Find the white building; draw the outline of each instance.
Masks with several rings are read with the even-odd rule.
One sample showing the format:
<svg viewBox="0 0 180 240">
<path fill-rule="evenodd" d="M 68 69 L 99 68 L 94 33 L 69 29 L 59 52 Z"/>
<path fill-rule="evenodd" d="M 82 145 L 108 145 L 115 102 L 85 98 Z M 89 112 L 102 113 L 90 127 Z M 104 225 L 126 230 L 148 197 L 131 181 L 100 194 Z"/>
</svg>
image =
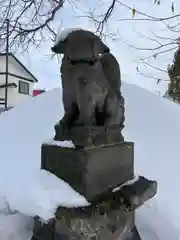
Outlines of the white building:
<svg viewBox="0 0 180 240">
<path fill-rule="evenodd" d="M 9 53 L 0 53 L 0 108 L 4 108 L 5 107 L 6 77 L 6 56 L 8 56 L 8 75 L 7 94 L 7 105 L 8 107 L 12 107 L 16 106 L 26 100 L 27 98 L 32 97 L 32 92 L 34 83 L 38 82 L 37 78 L 13 55 L 15 54 Z"/>
</svg>

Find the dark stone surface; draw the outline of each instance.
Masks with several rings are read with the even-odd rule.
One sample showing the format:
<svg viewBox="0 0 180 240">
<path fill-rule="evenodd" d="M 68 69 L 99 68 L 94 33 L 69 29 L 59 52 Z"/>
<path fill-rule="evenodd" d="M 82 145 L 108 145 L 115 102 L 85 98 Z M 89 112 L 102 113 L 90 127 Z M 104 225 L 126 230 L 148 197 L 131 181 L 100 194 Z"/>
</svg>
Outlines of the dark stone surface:
<svg viewBox="0 0 180 240">
<path fill-rule="evenodd" d="M 133 172 L 134 162 L 133 149 L 134 145 L 130 142 L 120 142 L 122 143 L 111 145 L 107 145 L 96 147 L 80 149 L 72 148 L 62 148 L 58 146 L 45 144 L 42 145 L 42 149 L 41 168 L 51 172 L 68 183 L 78 192 L 84 196 L 89 200 L 91 200 L 96 196 L 101 194 L 106 191 L 110 188 L 114 188 L 133 178 Z"/>
<path fill-rule="evenodd" d="M 53 219 L 50 221 L 46 223 L 42 223 L 42 221 L 37 217 L 35 217 L 34 220 L 34 224 L 33 235 L 34 239 L 40 240 L 44 240 L 48 239 L 46 240 L 54 239 L 55 219 Z"/>
<path fill-rule="evenodd" d="M 99 212 L 100 208 L 93 206 L 91 213 L 90 211 L 79 214 L 75 213 L 73 209 L 59 208 L 56 214 L 56 218 L 52 220 L 49 224 L 50 226 L 47 224 L 42 225 L 39 219 L 35 218 L 34 236 L 36 239 L 49 240 L 54 240 L 56 234 L 57 239 L 61 239 L 57 237 L 62 237 L 62 239 L 74 239 L 80 240 L 80 239 L 84 240 L 89 239 L 108 240 L 112 239 L 115 235 L 119 236 L 119 235 L 123 234 L 123 237 L 129 236 L 129 233 L 134 226 L 134 212 L 126 211 L 122 208 L 120 208 L 116 203 L 116 208 L 100 211 Z M 126 235 L 125 232 L 125 228 L 126 230 Z M 108 206 L 108 200 L 107 203 Z"/>
<path fill-rule="evenodd" d="M 40 220 L 36 217 L 34 221 L 34 225 L 33 240 L 66 240 L 75 239 L 80 240 L 80 239 L 84 240 L 88 239 L 107 240 L 119 239 L 126 240 L 140 240 L 139 234 L 135 226 L 135 208 L 141 206 L 137 204 L 142 204 L 150 198 L 154 196 L 156 192 L 157 188 L 155 188 L 156 181 L 150 181 L 143 177 L 139 177 L 138 181 L 133 183 L 134 184 L 122 187 L 119 191 L 108 193 L 100 197 L 103 197 L 94 202 L 90 205 L 86 207 L 70 208 L 59 207 L 56 212 L 56 217 L 46 224 L 42 224 Z M 141 200 L 135 203 L 131 206 L 129 206 L 130 201 L 132 194 L 134 194 Z M 130 199 L 127 199 L 128 193 L 130 198 Z M 144 194 L 146 195 L 146 199 L 144 198 Z M 147 194 L 148 191 L 149 197 Z"/>
<path fill-rule="evenodd" d="M 54 140 L 63 141 L 67 140 L 71 140 L 78 149 L 86 147 L 97 146 L 110 144 L 117 143 L 124 141 L 124 139 L 121 133 L 119 126 L 113 126 L 109 127 L 99 126 L 90 127 L 86 126 L 76 126 L 69 128 L 63 128 L 61 124 L 56 124 L 55 127 L 55 135 Z"/>
<path fill-rule="evenodd" d="M 132 212 L 125 212 L 121 209 L 116 209 L 118 210 L 113 210 L 108 213 L 100 214 L 97 212 L 92 212 L 92 215 L 87 217 L 88 218 L 72 218 L 71 215 L 63 215 L 62 216 L 61 211 L 59 216 L 57 216 L 56 223 L 56 231 L 60 233 L 65 233 L 70 236 L 74 236 L 76 240 L 77 239 L 93 239 L 106 240 L 111 239 L 114 235 L 118 233 L 119 235 L 123 232 L 124 228 L 131 229 L 134 225 L 134 213 Z"/>
<path fill-rule="evenodd" d="M 79 29 L 75 31 L 74 31 L 68 35 L 65 39 L 61 40 L 54 45 L 51 49 L 54 53 L 59 54 L 64 54 L 68 55 L 71 59 L 78 60 L 84 59 L 85 60 L 93 59 L 96 56 L 101 53 L 108 52 L 111 50 L 102 42 L 100 38 L 93 33 L 87 30 Z"/>
<path fill-rule="evenodd" d="M 77 123 L 83 126 L 101 126 L 110 127 L 118 124 L 120 132 L 122 130 L 124 121 L 124 99 L 121 94 L 120 90 L 121 84 L 121 76 L 119 64 L 116 58 L 109 52 L 109 48 L 104 44 L 100 38 L 91 32 L 82 29 L 71 32 L 63 41 L 60 41 L 51 49 L 56 53 L 64 54 L 61 66 L 61 75 L 63 92 L 62 96 L 65 113 L 63 118 L 59 122 L 66 127 L 72 127 Z"/>
<path fill-rule="evenodd" d="M 139 177 L 139 179 L 131 185 L 127 185 L 123 186 L 117 191 L 112 191 L 115 189 L 112 189 L 98 196 L 91 201 L 91 204 L 85 207 L 69 208 L 64 208 L 62 207 L 58 208 L 57 212 L 57 216 L 67 216 L 65 215 L 71 216 L 71 219 L 76 218 L 90 218 L 92 215 L 92 213 L 97 213 L 100 215 L 108 214 L 112 212 L 113 211 L 119 211 L 120 208 L 122 210 L 120 211 L 128 212 L 126 211 L 131 212 L 135 210 L 139 207 L 144 204 L 144 202 L 148 200 L 154 196 L 156 194 L 157 190 L 157 182 L 155 181 L 151 181 L 143 177 Z M 136 197 L 139 201 L 132 201 L 132 196 L 136 196 L 133 199 Z"/>
<path fill-rule="evenodd" d="M 117 93 L 117 89 L 110 85 L 111 84 L 106 77 L 101 64 L 99 60 L 93 66 L 83 63 L 72 65 L 68 60 L 64 63 L 67 70 L 62 73 L 63 101 L 65 112 L 65 114 L 60 123 L 66 126 L 72 126 L 77 122 L 85 126 L 109 126 L 118 125 L 121 129 L 123 124 L 124 118 L 124 100 L 119 90 Z"/>
<path fill-rule="evenodd" d="M 127 205 L 129 205 L 129 208 L 133 209 L 133 210 L 140 206 L 144 204 L 144 202 L 155 196 L 155 195 L 157 191 L 157 182 L 155 181 L 149 180 L 142 176 L 140 176 L 138 180 L 139 181 L 137 181 L 131 185 L 124 186 L 121 190 L 120 190 L 124 198 Z"/>
<path fill-rule="evenodd" d="M 34 234 L 32 240 L 90 240 L 115 240 L 119 239 L 126 240 L 141 240 L 140 236 L 134 223 L 134 215 L 132 214 L 127 218 L 120 210 L 116 212 L 112 212 L 109 216 L 103 215 L 105 216 L 100 216 L 96 215 L 91 218 L 87 219 L 75 219 L 71 220 L 63 218 L 56 219 L 54 229 L 51 229 L 51 236 L 43 233 L 47 232 L 48 224 L 41 225 L 41 227 L 34 229 Z M 40 221 L 37 218 L 35 221 L 36 222 Z"/>
<path fill-rule="evenodd" d="M 119 239 L 124 240 L 141 240 L 134 222 L 135 210 L 145 202 L 156 194 L 157 188 L 157 182 L 141 177 L 131 185 L 122 185 L 134 177 L 134 144 L 130 142 L 125 142 L 121 132 L 124 126 L 124 99 L 120 92 L 121 82 L 121 76 L 119 64 L 116 59 L 110 52 L 109 48 L 94 34 L 88 31 L 81 30 L 71 32 L 66 38 L 55 45 L 52 49 L 55 53 L 64 53 L 61 68 L 61 75 L 63 92 L 62 96 L 65 113 L 59 124 L 55 125 L 55 135 L 54 140 L 71 140 L 74 144 L 76 148 L 66 148 L 55 145 L 42 144 L 41 168 L 46 170 L 54 174 L 66 182 L 73 188 L 87 199 L 91 204 L 85 207 L 71 208 L 64 208 L 60 206 L 57 210 L 55 218 L 48 223 L 42 225 L 39 219 L 35 217 L 34 232 L 33 240 L 115 240 Z"/>
</svg>

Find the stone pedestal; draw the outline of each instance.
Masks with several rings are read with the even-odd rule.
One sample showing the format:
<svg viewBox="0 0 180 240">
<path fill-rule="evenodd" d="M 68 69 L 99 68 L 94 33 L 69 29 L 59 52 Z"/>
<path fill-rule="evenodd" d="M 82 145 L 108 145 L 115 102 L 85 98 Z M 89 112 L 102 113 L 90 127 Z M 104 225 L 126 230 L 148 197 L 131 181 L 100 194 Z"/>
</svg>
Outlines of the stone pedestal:
<svg viewBox="0 0 180 240">
<path fill-rule="evenodd" d="M 95 197 L 99 195 L 124 183 L 129 180 L 133 179 L 134 157 L 134 149 L 133 151 L 134 144 L 130 142 L 121 142 L 117 144 L 106 145 L 97 147 L 89 147 L 82 149 L 70 148 L 66 148 L 54 145 L 49 145 L 45 142 L 42 146 L 42 160 L 41 165 L 42 169 L 49 171 L 71 185 L 71 187 L 81 194 L 87 199 L 91 201 Z"/>
<path fill-rule="evenodd" d="M 69 240 L 74 239 L 81 240 L 111 240 L 115 239 L 132 240 L 140 240 L 140 237 L 135 226 L 135 214 L 134 210 L 144 203 L 147 200 L 155 195 L 157 189 L 157 185 L 155 181 L 150 181 L 140 176 L 137 181 L 130 185 L 126 185 L 117 191 L 113 192 L 107 192 L 102 196 L 97 201 L 86 207 L 68 208 L 59 207 L 56 213 L 56 218 L 50 221 L 49 224 L 42 224 L 38 218 L 35 219 L 34 234 L 34 240 Z"/>
<path fill-rule="evenodd" d="M 73 210 L 69 211 L 66 209 L 60 208 L 58 211 L 57 216 L 53 223 L 54 231 L 50 226 L 41 224 L 38 218 L 35 219 L 36 225 L 34 229 L 34 235 L 35 239 L 40 240 L 72 240 L 70 239 L 77 240 L 81 239 L 86 240 L 106 240 L 117 239 L 123 232 L 126 227 L 129 231 L 126 232 L 127 237 L 131 237 L 134 224 L 134 214 L 127 212 L 127 213 L 120 209 L 115 210 L 109 213 L 100 214 L 98 211 L 94 212 L 89 212 L 85 211 L 80 213 Z M 129 238 L 129 240 L 132 239 L 134 240 L 134 238 Z"/>
<path fill-rule="evenodd" d="M 86 207 L 70 208 L 64 208 L 60 206 L 56 213 L 56 217 L 46 224 L 42 225 L 39 219 L 35 217 L 34 233 L 33 240 L 98 240 L 113 240 L 117 239 L 130 240 L 141 240 L 135 225 L 135 210 L 156 194 L 157 188 L 157 182 L 149 180 L 143 177 L 134 180 L 134 145 L 132 142 L 118 141 L 120 134 L 111 129 L 109 134 L 106 128 L 102 128 L 95 127 L 91 132 L 89 128 L 81 127 L 77 133 L 78 128 L 71 129 L 67 132 L 62 133 L 59 124 L 56 130 L 56 134 L 55 139 L 62 140 L 72 140 L 75 146 L 68 147 L 64 147 L 62 143 L 57 141 L 42 144 L 41 154 L 41 168 L 47 170 L 66 182 L 89 201 L 90 205 Z"/>
<path fill-rule="evenodd" d="M 134 144 L 131 142 L 125 142 L 122 133 L 124 126 L 124 99 L 121 94 L 120 89 L 121 84 L 119 64 L 106 46 L 102 43 L 98 37 L 87 31 L 75 31 L 68 37 L 68 41 L 60 41 L 51 49 L 55 52 L 64 54 L 63 62 L 61 68 L 63 94 L 64 116 L 54 128 L 55 132 L 54 141 L 72 141 L 75 147 L 73 148 L 62 147 L 60 142 L 53 144 L 44 143 L 42 146 L 41 168 L 47 170 L 66 182 L 75 190 L 86 198 L 90 204 L 86 207 L 68 208 L 59 207 L 54 218 L 48 224 L 41 225 L 39 218 L 35 218 L 34 234 L 33 236 L 34 240 L 127 240 L 141 240 L 137 231 L 134 218 L 136 209 L 146 201 L 154 196 L 157 190 L 157 183 L 140 177 L 134 181 Z M 75 52 L 72 47 L 76 40 L 84 44 L 75 44 L 77 48 Z M 68 68 L 72 70 L 70 74 Z"/>
<path fill-rule="evenodd" d="M 60 123 L 59 123 L 55 125 L 55 135 L 54 140 L 58 141 L 71 140 L 78 149 L 90 146 L 98 146 L 118 143 L 124 141 L 124 137 L 122 136 L 121 132 L 124 126 L 120 127 L 119 125 L 115 125 L 107 127 L 103 126 L 82 126 L 77 124 L 70 128 L 68 128 L 62 127 Z"/>
</svg>

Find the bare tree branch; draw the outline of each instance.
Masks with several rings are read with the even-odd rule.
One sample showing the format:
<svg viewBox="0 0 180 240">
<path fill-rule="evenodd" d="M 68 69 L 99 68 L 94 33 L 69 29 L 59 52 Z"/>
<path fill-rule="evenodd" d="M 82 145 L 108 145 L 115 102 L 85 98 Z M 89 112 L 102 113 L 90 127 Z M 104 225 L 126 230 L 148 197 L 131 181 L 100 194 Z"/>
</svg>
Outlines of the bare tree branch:
<svg viewBox="0 0 180 240">
<path fill-rule="evenodd" d="M 165 47 L 175 45 L 176 45 L 177 47 L 178 43 L 173 41 L 168 43 L 163 44 L 159 42 L 158 41 L 159 46 L 149 48 L 147 47 L 148 48 L 143 48 L 135 46 L 130 44 L 126 41 L 124 41 L 128 46 L 134 49 L 142 51 L 155 51 L 160 50 Z M 146 37 L 147 39 L 151 40 L 150 38 Z"/>
<path fill-rule="evenodd" d="M 158 58 L 156 57 L 165 53 L 173 51 L 173 52 L 178 49 L 178 44 L 177 46 L 163 50 L 156 53 L 152 54 L 148 56 L 139 58 L 139 60 L 144 61 L 142 60 L 147 60 L 153 58 Z"/>
<path fill-rule="evenodd" d="M 53 21 L 56 14 L 63 6 L 65 0 L 35 0 L 37 1 L 31 0 L 5 0 L 1 1 L 0 18 L 0 45 L 3 46 L 6 40 L 6 19 L 9 19 L 10 23 L 9 35 L 10 41 L 10 46 L 8 47 L 13 47 L 18 48 L 19 44 L 24 45 L 23 48 L 27 49 L 30 43 L 34 44 L 38 47 L 41 41 L 37 40 L 39 35 L 43 41 L 44 37 L 44 33 L 43 35 L 44 30 L 49 31 L 55 38 L 55 33 L 54 29 L 49 25 Z"/>
<path fill-rule="evenodd" d="M 147 14 L 136 9 L 136 13 L 138 13 L 138 14 L 143 16 L 146 18 L 130 18 L 118 19 L 118 21 L 135 21 L 133 20 L 140 21 L 156 21 L 160 22 L 165 21 L 176 18 L 180 16 L 180 13 L 178 13 L 178 14 L 166 17 L 160 18 L 155 17 Z M 133 11 L 133 8 L 123 3 L 122 1 L 118 0 L 117 0 L 117 4 L 118 3 L 122 6 L 123 6 L 132 11 Z"/>
<path fill-rule="evenodd" d="M 154 33 L 153 31 L 149 30 L 151 33 L 156 39 L 165 40 L 170 41 L 168 40 L 173 41 L 177 41 L 177 39 L 175 39 L 168 37 L 160 36 Z"/>
<path fill-rule="evenodd" d="M 112 0 L 112 1 L 111 5 L 110 5 L 105 13 L 103 18 L 99 23 L 96 31 L 100 33 L 100 35 L 102 34 L 104 25 L 108 20 L 112 14 L 115 7 L 116 0 Z"/>
<path fill-rule="evenodd" d="M 145 61 L 141 61 L 137 62 L 140 64 L 140 63 L 144 65 L 145 66 L 151 67 L 152 68 L 158 71 L 165 73 L 169 72 L 168 71 L 164 69 L 159 68 Z"/>
<path fill-rule="evenodd" d="M 104 38 L 111 38 L 111 40 L 117 40 L 118 38 L 128 46 L 138 51 L 148 51 L 150 52 L 149 56 L 139 58 L 140 63 L 148 67 L 153 68 L 164 73 L 168 72 L 149 63 L 148 60 L 171 51 L 175 51 L 178 47 L 180 43 L 179 33 L 180 31 L 180 23 L 179 19 L 180 15 L 180 11 L 176 14 L 174 14 L 174 5 L 172 9 L 173 14 L 169 16 L 157 17 L 150 15 L 145 12 L 125 4 L 125 0 L 110 0 L 110 4 L 100 9 L 100 15 L 96 8 L 88 12 L 85 16 L 81 16 L 81 18 L 87 18 L 94 24 L 97 34 Z M 23 51 L 27 51 L 31 43 L 37 47 L 38 47 L 47 39 L 47 35 L 53 42 L 57 35 L 57 26 L 53 26 L 55 17 L 63 10 L 64 2 L 73 7 L 74 15 L 79 6 L 78 0 L 0 0 L 0 47 L 3 52 L 7 35 L 6 30 L 6 19 L 10 20 L 9 38 L 10 40 L 10 48 L 15 49 L 22 47 Z M 148 36 L 134 30 L 138 36 L 152 43 L 152 45 L 148 43 L 148 47 L 134 46 L 123 39 L 118 30 L 114 30 L 111 33 L 111 29 L 107 32 L 105 27 L 113 17 L 114 11 L 119 8 L 125 8 L 132 13 L 132 18 L 119 18 L 115 21 L 149 21 L 163 24 L 168 31 L 172 33 L 178 37 L 160 36 L 150 30 Z M 153 76 L 148 76 L 148 78 L 157 79 Z M 173 19 L 177 21 L 173 25 L 172 22 Z M 135 11 L 136 15 L 133 15 L 133 11 Z M 63 21 L 60 17 L 60 23 Z M 139 73 L 144 74 L 141 70 Z"/>
<path fill-rule="evenodd" d="M 147 74 L 142 72 L 139 68 L 138 66 L 136 69 L 139 75 L 140 75 L 149 79 L 157 80 L 156 81 L 157 84 L 161 82 L 162 81 L 169 81 L 169 79 L 165 79 L 153 76 L 151 76 Z"/>
</svg>

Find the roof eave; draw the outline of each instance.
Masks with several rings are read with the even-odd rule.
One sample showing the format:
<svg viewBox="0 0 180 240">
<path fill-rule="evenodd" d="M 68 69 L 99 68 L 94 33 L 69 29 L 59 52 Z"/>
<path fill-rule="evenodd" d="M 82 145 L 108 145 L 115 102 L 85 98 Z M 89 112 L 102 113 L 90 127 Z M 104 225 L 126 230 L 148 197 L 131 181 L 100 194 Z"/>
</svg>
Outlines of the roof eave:
<svg viewBox="0 0 180 240">
<path fill-rule="evenodd" d="M 38 79 L 24 66 L 17 58 L 13 53 L 9 52 L 7 53 L 0 53 L 0 56 L 4 56 L 9 55 L 7 56 L 12 56 L 19 65 L 31 76 L 34 81 L 32 82 L 37 83 L 38 81 Z"/>
</svg>

